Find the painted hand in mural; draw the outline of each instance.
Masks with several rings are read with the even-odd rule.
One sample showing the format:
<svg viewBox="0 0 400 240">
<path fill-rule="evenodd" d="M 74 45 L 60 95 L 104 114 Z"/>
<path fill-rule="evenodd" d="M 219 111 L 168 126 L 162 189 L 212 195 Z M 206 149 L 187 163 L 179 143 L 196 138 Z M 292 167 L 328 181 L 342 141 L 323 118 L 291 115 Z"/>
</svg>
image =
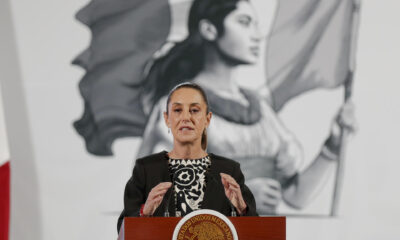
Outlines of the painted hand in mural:
<svg viewBox="0 0 400 240">
<path fill-rule="evenodd" d="M 153 215 L 154 212 L 161 203 L 164 197 L 164 196 L 168 190 L 172 185 L 172 183 L 170 182 L 163 182 L 161 183 L 160 183 L 151 190 L 145 203 L 143 210 L 143 215 L 145 216 L 149 216 Z"/>
<path fill-rule="evenodd" d="M 256 200 L 257 210 L 259 214 L 264 215 L 270 215 L 276 213 L 276 209 L 278 205 L 282 199 L 281 185 L 277 180 L 270 178 L 255 178 L 247 181 L 247 185 L 251 188 L 254 196 Z"/>
<path fill-rule="evenodd" d="M 337 156 L 339 154 L 341 143 L 341 139 L 342 131 L 345 130 L 350 133 L 354 133 L 357 129 L 357 124 L 355 114 L 355 107 L 353 103 L 349 100 L 344 103 L 340 108 L 332 124 L 331 131 L 330 135 L 325 145 L 329 151 L 333 154 Z"/>
<path fill-rule="evenodd" d="M 293 176 L 298 170 L 303 158 L 303 150 L 301 145 L 298 140 L 293 137 L 293 135 L 284 135 L 281 137 L 286 139 L 282 140 L 280 151 L 278 153 L 275 160 L 275 175 L 278 181 L 282 182 L 287 179 Z"/>
</svg>

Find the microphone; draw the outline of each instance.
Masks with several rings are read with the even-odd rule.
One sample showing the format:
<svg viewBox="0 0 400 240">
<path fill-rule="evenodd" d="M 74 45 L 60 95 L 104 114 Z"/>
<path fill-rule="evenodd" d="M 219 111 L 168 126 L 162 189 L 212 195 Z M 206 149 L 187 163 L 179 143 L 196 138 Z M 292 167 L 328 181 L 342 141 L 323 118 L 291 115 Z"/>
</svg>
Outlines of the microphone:
<svg viewBox="0 0 400 240">
<path fill-rule="evenodd" d="M 174 187 L 175 185 L 176 171 L 173 175 L 171 180 L 172 184 L 170 193 L 169 193 L 167 198 L 165 207 L 164 212 L 164 217 L 170 217 L 169 208 L 171 196 L 175 191 Z"/>
<path fill-rule="evenodd" d="M 235 208 L 229 198 L 226 196 L 224 187 L 222 186 L 222 189 L 224 193 L 225 198 L 227 199 L 231 209 L 231 215 L 232 217 L 236 217 L 237 215 Z M 212 174 L 208 173 L 208 176 L 215 182 L 217 186 L 221 186 L 222 185 L 222 182 L 221 185 L 218 182 L 214 177 Z"/>
</svg>

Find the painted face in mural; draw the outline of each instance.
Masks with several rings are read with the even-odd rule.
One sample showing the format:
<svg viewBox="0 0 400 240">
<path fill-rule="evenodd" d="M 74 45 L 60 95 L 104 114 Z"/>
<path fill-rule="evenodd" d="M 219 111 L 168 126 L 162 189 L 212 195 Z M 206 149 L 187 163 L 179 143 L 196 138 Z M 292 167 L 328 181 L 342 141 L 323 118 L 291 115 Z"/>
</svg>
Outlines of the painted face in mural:
<svg viewBox="0 0 400 240">
<path fill-rule="evenodd" d="M 211 112 L 207 113 L 207 106 L 201 94 L 198 90 L 189 88 L 180 88 L 172 94 L 168 107 L 168 113 L 164 113 L 165 122 L 171 130 L 174 137 L 174 142 L 181 144 L 201 144 L 201 139 L 204 129 L 209 125 L 211 117 Z"/>
<path fill-rule="evenodd" d="M 235 60 L 243 64 L 253 64 L 257 62 L 260 52 L 260 43 L 261 37 L 255 12 L 250 3 L 246 1 L 238 1 L 236 9 L 226 16 L 224 23 L 224 34 L 216 40 L 217 46 L 222 53 L 230 58 Z"/>
</svg>

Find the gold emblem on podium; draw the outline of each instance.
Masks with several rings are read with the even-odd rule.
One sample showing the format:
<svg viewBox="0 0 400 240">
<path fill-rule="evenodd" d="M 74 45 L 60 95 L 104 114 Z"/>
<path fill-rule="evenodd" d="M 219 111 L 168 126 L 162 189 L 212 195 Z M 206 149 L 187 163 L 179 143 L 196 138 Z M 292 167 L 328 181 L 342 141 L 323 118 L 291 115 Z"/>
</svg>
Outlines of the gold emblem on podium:
<svg viewBox="0 0 400 240">
<path fill-rule="evenodd" d="M 218 212 L 211 210 L 199 210 L 189 214 L 179 221 L 174 231 L 173 240 L 237 240 L 237 234 L 235 229 L 233 225 L 228 218 Z"/>
</svg>

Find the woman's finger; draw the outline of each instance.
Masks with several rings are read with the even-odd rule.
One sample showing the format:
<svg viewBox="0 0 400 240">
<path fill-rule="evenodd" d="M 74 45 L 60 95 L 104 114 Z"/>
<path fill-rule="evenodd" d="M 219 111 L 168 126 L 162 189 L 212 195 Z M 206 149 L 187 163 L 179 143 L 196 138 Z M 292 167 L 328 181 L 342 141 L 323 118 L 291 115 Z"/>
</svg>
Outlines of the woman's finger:
<svg viewBox="0 0 400 240">
<path fill-rule="evenodd" d="M 272 197 L 269 195 L 264 195 L 260 200 L 262 204 L 267 204 L 273 206 L 274 206 L 278 205 L 281 200 L 281 198 L 277 196 Z"/>
<path fill-rule="evenodd" d="M 262 201 L 262 203 L 261 204 L 269 208 L 275 208 L 279 203 L 279 201 L 277 200 L 273 200 L 270 199 Z"/>
<path fill-rule="evenodd" d="M 160 183 L 154 187 L 153 186 L 152 191 L 154 190 L 163 189 L 169 189 L 172 185 L 172 183 L 170 182 L 162 182 Z"/>
<path fill-rule="evenodd" d="M 269 189 L 273 189 L 280 192 L 281 190 L 281 184 L 279 183 L 280 182 L 273 179 L 266 179 L 265 182 L 265 186 L 263 187 L 268 187 Z"/>
<path fill-rule="evenodd" d="M 221 181 L 224 187 L 227 188 L 228 186 L 228 182 L 222 177 L 221 176 Z"/>
<path fill-rule="evenodd" d="M 240 188 L 231 187 L 233 188 L 231 188 L 232 190 L 232 197 L 238 201 L 239 202 L 244 201 L 242 195 L 241 190 L 240 192 Z"/>
<path fill-rule="evenodd" d="M 156 204 L 158 205 L 162 202 L 163 198 L 164 197 L 160 195 L 158 196 L 154 199 Z"/>
<path fill-rule="evenodd" d="M 233 191 L 234 195 L 239 196 L 241 196 L 241 193 L 240 188 L 239 188 L 235 186 L 231 185 L 229 188 L 231 191 L 232 193 Z"/>
<path fill-rule="evenodd" d="M 224 182 L 231 184 L 235 186 L 240 187 L 239 185 L 234 178 L 227 174 L 221 173 L 220 173 L 222 181 L 226 181 Z"/>
<path fill-rule="evenodd" d="M 233 184 L 229 184 L 229 187 L 232 188 L 236 190 L 240 190 L 240 186 L 236 184 L 237 185 Z"/>
<path fill-rule="evenodd" d="M 280 199 L 281 197 L 281 192 L 279 191 L 277 191 L 273 189 L 267 189 L 269 190 L 264 190 L 263 195 L 264 197 L 269 198 Z"/>
<path fill-rule="evenodd" d="M 160 183 L 154 187 L 152 189 L 150 192 L 153 192 L 161 190 L 168 190 L 172 185 L 172 183 L 170 182 L 163 182 L 161 183 Z"/>
<path fill-rule="evenodd" d="M 148 198 L 152 199 L 158 196 L 164 196 L 168 190 L 166 189 L 162 189 L 160 190 L 156 190 L 152 191 L 149 193 Z"/>
<path fill-rule="evenodd" d="M 230 181 L 236 182 L 234 178 L 229 175 L 224 173 L 220 173 L 221 177 L 230 182 L 232 182 Z"/>
<path fill-rule="evenodd" d="M 168 190 L 172 185 L 172 183 L 168 182 L 163 182 L 157 185 L 158 186 L 153 187 L 148 196 L 148 200 L 152 202 L 161 202 L 164 196 Z"/>
<path fill-rule="evenodd" d="M 280 194 L 278 194 L 274 195 L 270 193 L 263 195 L 262 202 L 265 204 L 274 205 L 274 206 L 278 204 L 280 202 L 281 198 Z"/>
<path fill-rule="evenodd" d="M 357 126 L 356 122 L 355 113 L 355 108 L 354 104 L 350 101 L 346 101 L 341 108 L 338 114 L 337 121 L 338 125 L 343 128 L 349 129 L 351 131 L 355 131 Z"/>
</svg>

